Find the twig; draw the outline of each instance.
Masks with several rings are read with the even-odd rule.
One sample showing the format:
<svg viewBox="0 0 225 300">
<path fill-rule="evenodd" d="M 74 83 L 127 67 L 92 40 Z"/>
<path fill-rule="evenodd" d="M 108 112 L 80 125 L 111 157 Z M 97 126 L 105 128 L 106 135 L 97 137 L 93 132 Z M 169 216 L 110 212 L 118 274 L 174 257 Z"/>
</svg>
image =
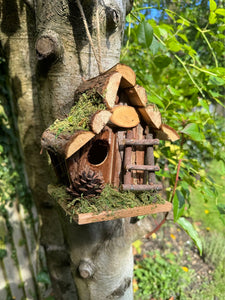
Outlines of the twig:
<svg viewBox="0 0 225 300">
<path fill-rule="evenodd" d="M 204 99 L 204 97 L 205 97 L 203 92 L 201 88 L 194 79 L 186 66 L 186 64 L 176 55 L 173 56 L 181 63 L 181 64 L 185 70 L 190 79 L 195 86 L 199 91 Z"/>
<path fill-rule="evenodd" d="M 218 63 L 215 52 L 214 51 L 208 39 L 205 34 L 205 32 L 207 32 L 206 30 L 204 33 L 204 31 L 197 27 L 195 28 L 201 33 L 207 44 L 211 52 L 214 59 L 216 68 L 218 67 Z"/>
<path fill-rule="evenodd" d="M 178 162 L 176 177 L 174 186 L 172 196 L 170 200 L 171 204 L 173 201 L 173 199 L 176 191 L 177 185 L 179 178 L 180 167 L 181 165 L 182 160 L 181 158 Z M 169 212 L 166 212 L 162 221 L 155 227 L 153 231 L 149 232 L 145 237 L 145 238 L 149 238 L 152 234 L 159 230 L 164 223 L 165 223 L 168 216 Z"/>
<path fill-rule="evenodd" d="M 98 50 L 99 68 L 99 72 L 102 73 L 103 71 L 101 61 L 101 46 L 100 31 L 99 13 L 98 2 L 98 0 L 95 0 L 96 8 L 96 19 L 97 35 Z"/>
<path fill-rule="evenodd" d="M 172 196 L 170 200 L 171 204 L 173 201 L 173 199 L 176 191 L 177 185 L 179 178 L 180 167 L 181 165 L 182 160 L 181 158 L 178 162 L 177 170 L 175 182 L 173 190 Z"/>
</svg>

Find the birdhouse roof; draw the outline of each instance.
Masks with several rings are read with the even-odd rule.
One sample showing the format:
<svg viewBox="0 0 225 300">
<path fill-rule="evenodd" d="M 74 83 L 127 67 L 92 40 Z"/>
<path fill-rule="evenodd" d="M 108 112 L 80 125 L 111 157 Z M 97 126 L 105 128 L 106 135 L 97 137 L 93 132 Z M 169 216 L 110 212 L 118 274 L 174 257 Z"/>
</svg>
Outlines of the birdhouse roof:
<svg viewBox="0 0 225 300">
<path fill-rule="evenodd" d="M 179 139 L 179 136 L 175 130 L 169 126 L 162 123 L 161 115 L 155 104 L 147 104 L 147 95 L 144 88 L 136 84 L 136 76 L 133 70 L 127 66 L 122 64 L 118 64 L 106 72 L 94 78 L 83 82 L 77 89 L 74 96 L 75 104 L 72 108 L 68 116 L 62 120 L 57 120 L 43 133 L 41 141 L 42 147 L 57 154 L 68 158 L 79 150 L 83 146 L 103 130 L 107 124 L 107 126 L 127 129 L 135 127 L 141 122 L 150 127 L 156 138 L 173 141 Z"/>
</svg>

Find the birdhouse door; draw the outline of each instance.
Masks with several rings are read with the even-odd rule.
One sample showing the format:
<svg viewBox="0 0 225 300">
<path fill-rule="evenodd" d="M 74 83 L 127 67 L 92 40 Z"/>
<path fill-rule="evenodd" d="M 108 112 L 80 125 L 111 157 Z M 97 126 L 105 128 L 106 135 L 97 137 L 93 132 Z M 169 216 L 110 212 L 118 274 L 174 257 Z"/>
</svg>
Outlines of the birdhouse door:
<svg viewBox="0 0 225 300">
<path fill-rule="evenodd" d="M 100 193 L 105 184 L 110 184 L 114 186 L 118 187 L 120 183 L 121 159 L 118 146 L 117 137 L 115 133 L 111 129 L 106 127 L 105 130 L 90 141 L 69 158 L 66 160 L 71 186 L 69 187 L 79 194 L 76 196 L 82 195 L 95 196 Z M 96 186 L 96 189 L 93 188 Z"/>
</svg>

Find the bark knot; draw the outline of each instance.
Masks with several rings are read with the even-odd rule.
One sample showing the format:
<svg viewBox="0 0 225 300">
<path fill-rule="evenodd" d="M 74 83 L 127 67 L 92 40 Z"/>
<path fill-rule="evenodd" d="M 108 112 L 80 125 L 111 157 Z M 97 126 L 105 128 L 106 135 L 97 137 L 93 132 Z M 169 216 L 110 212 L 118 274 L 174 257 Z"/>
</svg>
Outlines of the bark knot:
<svg viewBox="0 0 225 300">
<path fill-rule="evenodd" d="M 121 20 L 120 13 L 117 9 L 110 7 L 106 7 L 106 22 L 107 30 L 115 30 L 119 25 Z"/>
<path fill-rule="evenodd" d="M 89 260 L 84 259 L 86 260 L 81 260 L 78 268 L 80 276 L 84 279 L 87 279 L 93 277 L 95 271 L 95 267 L 91 260 L 87 259 Z"/>
<path fill-rule="evenodd" d="M 38 39 L 37 38 L 36 44 L 35 46 L 38 60 L 42 60 L 51 57 L 59 58 L 62 54 L 62 49 L 60 41 L 57 33 L 51 30 L 47 30 L 43 32 L 42 33 Z"/>
</svg>

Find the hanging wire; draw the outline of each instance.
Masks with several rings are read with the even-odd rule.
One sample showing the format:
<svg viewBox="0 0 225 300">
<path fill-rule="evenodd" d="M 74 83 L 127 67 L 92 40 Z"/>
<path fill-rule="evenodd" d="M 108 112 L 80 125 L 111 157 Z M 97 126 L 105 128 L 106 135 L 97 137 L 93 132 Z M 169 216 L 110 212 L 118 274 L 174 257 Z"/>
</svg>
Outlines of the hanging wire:
<svg viewBox="0 0 225 300">
<path fill-rule="evenodd" d="M 96 52 L 91 35 L 89 30 L 87 21 L 84 13 L 83 8 L 80 2 L 80 0 L 76 0 L 77 5 L 80 11 L 81 15 L 84 25 L 85 29 L 88 39 L 93 51 L 97 64 L 99 72 L 100 73 L 104 72 L 103 71 L 101 63 L 101 47 L 100 32 L 99 17 L 98 4 L 98 0 L 95 0 L 96 8 L 96 19 L 97 35 L 98 53 Z"/>
</svg>

